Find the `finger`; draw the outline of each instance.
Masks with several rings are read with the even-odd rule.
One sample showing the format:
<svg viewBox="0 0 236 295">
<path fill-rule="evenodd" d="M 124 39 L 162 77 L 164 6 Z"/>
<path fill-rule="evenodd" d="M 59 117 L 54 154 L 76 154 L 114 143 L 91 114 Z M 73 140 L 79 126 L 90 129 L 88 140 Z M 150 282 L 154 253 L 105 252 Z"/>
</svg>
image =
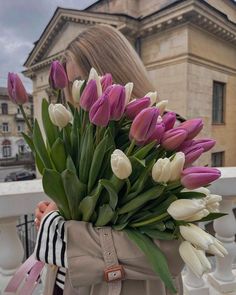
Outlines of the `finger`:
<svg viewBox="0 0 236 295">
<path fill-rule="evenodd" d="M 36 207 L 35 213 L 35 217 L 39 220 L 41 220 L 43 215 L 43 213 L 37 208 Z"/>
<path fill-rule="evenodd" d="M 37 207 L 38 207 L 41 212 L 44 213 L 44 212 L 48 206 L 49 204 L 49 202 L 41 201 L 43 202 L 38 203 Z"/>
</svg>

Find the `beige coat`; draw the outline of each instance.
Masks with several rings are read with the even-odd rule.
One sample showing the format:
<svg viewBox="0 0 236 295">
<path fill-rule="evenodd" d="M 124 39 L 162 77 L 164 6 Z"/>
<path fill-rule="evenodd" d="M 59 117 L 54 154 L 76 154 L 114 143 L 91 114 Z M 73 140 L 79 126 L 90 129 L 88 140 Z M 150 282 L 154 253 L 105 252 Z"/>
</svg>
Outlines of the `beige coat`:
<svg viewBox="0 0 236 295">
<path fill-rule="evenodd" d="M 125 232 L 112 231 L 110 227 L 95 228 L 89 223 L 74 221 L 66 221 L 67 248 L 68 268 L 64 292 L 63 295 L 163 295 L 167 295 L 171 294 L 151 268 L 149 263 L 143 253 L 127 236 Z M 183 295 L 181 277 L 180 273 L 183 267 L 183 263 L 178 252 L 178 241 L 156 241 L 166 255 L 171 272 L 179 295 Z M 123 280 L 114 280 L 107 283 L 104 278 L 104 270 L 116 265 L 122 265 L 125 274 Z M 52 295 L 57 269 L 56 267 L 49 266 L 48 269 L 44 295 Z M 122 274 L 119 270 L 108 271 L 107 274 L 110 279 L 118 278 Z"/>
</svg>

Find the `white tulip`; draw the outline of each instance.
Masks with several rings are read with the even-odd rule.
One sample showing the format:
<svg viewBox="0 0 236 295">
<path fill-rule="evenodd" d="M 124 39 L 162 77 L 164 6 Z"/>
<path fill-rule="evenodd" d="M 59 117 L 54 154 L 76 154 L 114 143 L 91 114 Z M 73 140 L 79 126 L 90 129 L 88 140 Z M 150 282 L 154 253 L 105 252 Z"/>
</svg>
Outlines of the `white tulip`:
<svg viewBox="0 0 236 295">
<path fill-rule="evenodd" d="M 185 161 L 185 154 L 182 152 L 177 152 L 174 157 L 174 158 L 170 163 L 171 171 L 171 175 L 169 181 L 175 181 L 180 179 L 183 169 Z"/>
<path fill-rule="evenodd" d="M 156 125 L 157 124 L 163 123 L 162 122 L 163 120 L 161 116 L 159 115 L 157 119 Z"/>
<path fill-rule="evenodd" d="M 163 182 L 165 183 L 169 181 L 170 177 L 171 170 L 170 169 L 170 160 L 167 158 L 162 159 L 162 157 L 160 160 L 159 158 L 153 166 L 152 171 L 152 177 L 155 182 Z"/>
<path fill-rule="evenodd" d="M 156 106 L 159 110 L 160 111 L 160 115 L 162 115 L 164 112 L 168 104 L 168 100 L 163 100 L 159 102 L 156 104 Z"/>
<path fill-rule="evenodd" d="M 202 199 L 180 199 L 175 201 L 168 207 L 167 212 L 176 220 L 193 221 L 198 220 L 208 215 L 209 211 L 205 209 L 205 205 L 206 205 L 205 201 Z"/>
<path fill-rule="evenodd" d="M 102 94 L 102 88 L 99 76 L 97 72 L 94 68 L 91 68 L 89 75 L 88 82 L 91 80 L 95 80 L 96 82 L 98 96 L 101 96 Z"/>
<path fill-rule="evenodd" d="M 50 118 L 53 124 L 61 128 L 65 127 L 72 119 L 72 116 L 70 112 L 61 104 L 50 104 L 48 109 L 49 115 Z"/>
<path fill-rule="evenodd" d="M 205 253 L 201 250 L 199 250 L 192 246 L 189 242 L 185 241 L 180 244 L 179 251 L 180 255 L 186 264 L 192 271 L 197 277 L 201 277 L 204 273 L 209 271 L 211 269 L 211 265 L 207 258 L 206 259 Z"/>
<path fill-rule="evenodd" d="M 209 211 L 210 212 L 219 212 L 219 209 L 220 203 L 218 202 L 222 201 L 222 196 L 213 194 L 209 194 L 211 195 L 206 196 L 206 198 L 204 198 L 206 202 L 206 207 Z"/>
<path fill-rule="evenodd" d="M 83 85 L 85 80 L 76 80 L 73 82 L 72 89 L 72 94 L 73 100 L 75 103 L 79 103 L 79 101 L 81 93 L 81 89 Z"/>
<path fill-rule="evenodd" d="M 189 189 L 185 188 L 181 191 L 183 192 L 198 192 L 206 195 L 206 196 L 210 194 L 210 190 L 204 187 L 200 187 L 200 188 L 193 189 Z"/>
<path fill-rule="evenodd" d="M 121 179 L 125 179 L 129 177 L 132 172 L 132 167 L 131 163 L 129 159 L 121 150 L 117 149 L 112 153 L 111 158 L 111 167 L 113 172 L 116 176 L 117 178 Z"/>
<path fill-rule="evenodd" d="M 189 224 L 188 226 L 180 226 L 180 232 L 183 238 L 191 243 L 195 246 L 210 253 L 218 256 L 223 257 L 228 254 L 227 250 L 224 247 L 221 242 L 211 235 L 207 233 L 203 230 L 197 226 L 193 224 Z"/>
<path fill-rule="evenodd" d="M 125 87 L 125 105 L 126 105 L 130 102 L 131 96 L 133 89 L 134 83 L 130 82 L 126 84 Z"/>
<path fill-rule="evenodd" d="M 157 92 L 156 91 L 154 92 L 148 92 L 145 96 L 145 97 L 149 97 L 150 99 L 150 106 L 154 105 L 157 101 Z"/>
</svg>

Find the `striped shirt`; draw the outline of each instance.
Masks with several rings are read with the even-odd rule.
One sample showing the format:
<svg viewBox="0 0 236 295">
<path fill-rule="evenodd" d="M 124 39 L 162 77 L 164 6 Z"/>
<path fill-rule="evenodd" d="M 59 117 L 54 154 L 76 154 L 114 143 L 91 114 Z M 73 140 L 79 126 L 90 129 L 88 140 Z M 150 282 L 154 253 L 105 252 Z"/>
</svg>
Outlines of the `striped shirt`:
<svg viewBox="0 0 236 295">
<path fill-rule="evenodd" d="M 55 265 L 59 267 L 56 279 L 56 283 L 61 289 L 65 289 L 64 288 L 66 269 L 68 266 L 66 252 L 66 241 L 67 239 L 65 233 L 65 222 L 64 218 L 60 215 L 58 211 L 53 211 L 46 215 L 42 220 L 39 230 L 38 234 L 35 248 L 34 252 L 36 259 L 46 263 L 50 265 Z"/>
</svg>

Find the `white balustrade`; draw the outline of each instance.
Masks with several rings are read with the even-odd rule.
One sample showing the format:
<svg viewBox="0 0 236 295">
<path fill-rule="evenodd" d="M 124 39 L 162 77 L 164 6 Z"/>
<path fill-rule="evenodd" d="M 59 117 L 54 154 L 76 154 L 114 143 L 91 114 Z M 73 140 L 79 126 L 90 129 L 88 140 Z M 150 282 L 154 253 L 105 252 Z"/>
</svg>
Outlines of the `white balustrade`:
<svg viewBox="0 0 236 295">
<path fill-rule="evenodd" d="M 24 255 L 24 251 L 20 240 L 17 233 L 16 224 L 19 216 L 27 214 L 33 213 L 38 202 L 47 199 L 43 191 L 41 180 L 34 180 L 30 181 L 12 182 L 4 183 L 0 183 L 0 294 L 3 294 L 3 291 L 7 283 L 16 270 L 21 265 Z"/>
</svg>

